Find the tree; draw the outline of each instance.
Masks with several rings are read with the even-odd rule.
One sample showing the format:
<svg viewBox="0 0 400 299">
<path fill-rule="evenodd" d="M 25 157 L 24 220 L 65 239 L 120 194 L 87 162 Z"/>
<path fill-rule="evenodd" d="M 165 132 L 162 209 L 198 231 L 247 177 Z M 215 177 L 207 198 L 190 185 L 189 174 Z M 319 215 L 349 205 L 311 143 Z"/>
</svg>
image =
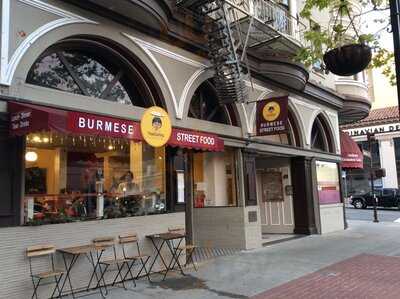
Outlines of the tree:
<svg viewBox="0 0 400 299">
<path fill-rule="evenodd" d="M 389 11 L 389 0 L 361 0 L 360 2 L 363 7 L 363 12 L 356 14 L 353 9 L 353 5 L 350 0 L 305 0 L 304 6 L 300 14 L 301 17 L 309 22 L 310 26 L 304 33 L 304 38 L 305 46 L 301 48 L 297 54 L 297 59 L 302 62 L 307 66 L 322 62 L 324 54 L 328 51 L 335 48 L 339 48 L 347 44 L 356 43 L 368 45 L 373 51 L 373 56 L 369 68 L 381 68 L 384 75 L 388 77 L 393 86 L 397 80 L 394 71 L 394 54 L 390 51 L 382 46 L 379 40 L 380 33 L 385 30 L 390 31 L 390 18 L 373 18 L 373 22 L 382 26 L 376 33 L 360 34 L 357 25 L 362 17 L 375 12 Z M 315 10 L 321 11 L 326 10 L 331 12 L 332 19 L 327 29 L 312 21 L 312 12 Z"/>
</svg>

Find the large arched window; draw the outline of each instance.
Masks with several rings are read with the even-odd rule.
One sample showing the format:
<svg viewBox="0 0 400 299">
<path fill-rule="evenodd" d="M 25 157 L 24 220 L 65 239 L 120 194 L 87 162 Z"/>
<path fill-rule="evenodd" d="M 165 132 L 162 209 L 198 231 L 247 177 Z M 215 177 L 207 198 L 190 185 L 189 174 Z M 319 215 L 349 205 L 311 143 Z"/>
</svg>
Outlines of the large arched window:
<svg viewBox="0 0 400 299">
<path fill-rule="evenodd" d="M 312 127 L 311 136 L 311 148 L 315 150 L 317 150 L 329 152 L 333 152 L 332 139 L 330 134 L 329 133 L 328 125 L 327 125 L 325 120 L 319 115 L 315 120 Z"/>
<path fill-rule="evenodd" d="M 156 104 L 153 96 L 152 89 L 147 83 L 143 76 L 143 70 L 139 70 L 128 60 L 110 47 L 108 47 L 100 42 L 77 38 L 63 41 L 48 48 L 36 61 L 32 66 L 27 77 L 27 83 L 55 89 L 63 91 L 118 103 L 123 104 L 147 107 Z"/>
<path fill-rule="evenodd" d="M 207 80 L 198 87 L 192 98 L 189 108 L 189 112 L 188 116 L 194 118 L 218 123 L 230 125 L 237 125 L 236 117 L 234 112 L 231 106 L 225 105 L 220 105 L 218 99 L 217 93 L 213 84 L 210 80 Z"/>
</svg>

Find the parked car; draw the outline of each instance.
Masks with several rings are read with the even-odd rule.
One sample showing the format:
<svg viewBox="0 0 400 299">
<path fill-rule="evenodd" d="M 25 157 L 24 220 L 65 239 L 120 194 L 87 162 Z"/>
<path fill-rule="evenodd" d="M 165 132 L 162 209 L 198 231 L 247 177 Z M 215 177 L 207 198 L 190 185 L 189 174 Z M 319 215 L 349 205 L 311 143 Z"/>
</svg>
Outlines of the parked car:
<svg viewBox="0 0 400 299">
<path fill-rule="evenodd" d="M 377 199 L 377 206 L 382 207 L 396 207 L 400 210 L 400 193 L 399 189 L 389 188 L 385 188 L 380 190 L 375 190 L 375 195 Z M 351 204 L 357 209 L 364 209 L 370 206 L 374 205 L 372 193 L 371 191 L 366 193 L 354 195 L 351 196 Z"/>
</svg>

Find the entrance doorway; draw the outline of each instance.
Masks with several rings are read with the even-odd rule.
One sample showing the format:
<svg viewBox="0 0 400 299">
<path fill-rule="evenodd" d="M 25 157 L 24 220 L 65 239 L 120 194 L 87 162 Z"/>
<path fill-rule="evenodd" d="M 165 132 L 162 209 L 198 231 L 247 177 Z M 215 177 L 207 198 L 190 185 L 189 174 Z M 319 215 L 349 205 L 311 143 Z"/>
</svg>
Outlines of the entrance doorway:
<svg viewBox="0 0 400 299">
<path fill-rule="evenodd" d="M 295 225 L 294 219 L 293 200 L 292 188 L 291 165 L 290 158 L 271 156 L 263 156 L 258 158 L 256 162 L 257 172 L 257 196 L 260 209 L 261 229 L 263 237 L 267 241 L 274 241 L 287 238 L 287 234 L 293 234 Z"/>
</svg>

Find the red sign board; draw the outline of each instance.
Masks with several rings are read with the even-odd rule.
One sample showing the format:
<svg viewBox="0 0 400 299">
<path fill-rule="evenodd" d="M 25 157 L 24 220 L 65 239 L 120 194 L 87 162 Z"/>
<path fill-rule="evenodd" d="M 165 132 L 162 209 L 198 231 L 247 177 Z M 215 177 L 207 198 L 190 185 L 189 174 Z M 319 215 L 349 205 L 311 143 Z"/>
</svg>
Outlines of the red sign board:
<svg viewBox="0 0 400 299">
<path fill-rule="evenodd" d="M 139 123 L 133 121 L 108 117 L 91 114 L 76 112 L 68 112 L 68 131 L 78 134 L 83 134 L 115 138 L 123 138 L 135 140 L 140 140 L 142 139 L 140 131 Z"/>
<path fill-rule="evenodd" d="M 10 102 L 8 104 L 11 117 L 10 130 L 10 134 L 20 136 L 39 131 L 54 131 L 69 134 L 67 133 L 116 138 L 122 138 L 139 141 L 143 140 L 140 129 L 140 124 L 132 120 L 121 119 L 93 114 L 69 111 L 42 106 Z M 172 129 L 172 134 L 167 144 L 171 146 L 176 146 L 211 151 L 224 151 L 224 141 L 215 134 L 204 133 L 191 130 L 177 129 Z"/>
<path fill-rule="evenodd" d="M 264 100 L 257 102 L 256 127 L 256 135 L 259 136 L 270 135 L 274 135 L 283 133 L 287 132 L 288 124 L 288 97 L 286 96 L 284 97 L 278 97 Z"/>
<path fill-rule="evenodd" d="M 204 133 L 195 131 L 179 129 L 174 128 L 172 131 L 171 137 L 167 145 L 176 146 L 205 150 L 214 151 L 223 151 L 224 147 L 224 141 L 215 134 Z"/>
<path fill-rule="evenodd" d="M 11 135 L 20 136 L 28 134 L 36 131 L 53 130 L 65 133 L 66 121 L 66 115 L 65 111 L 51 108 L 27 104 L 21 104 L 12 102 L 8 102 L 8 107 L 10 114 L 10 131 Z"/>
</svg>

